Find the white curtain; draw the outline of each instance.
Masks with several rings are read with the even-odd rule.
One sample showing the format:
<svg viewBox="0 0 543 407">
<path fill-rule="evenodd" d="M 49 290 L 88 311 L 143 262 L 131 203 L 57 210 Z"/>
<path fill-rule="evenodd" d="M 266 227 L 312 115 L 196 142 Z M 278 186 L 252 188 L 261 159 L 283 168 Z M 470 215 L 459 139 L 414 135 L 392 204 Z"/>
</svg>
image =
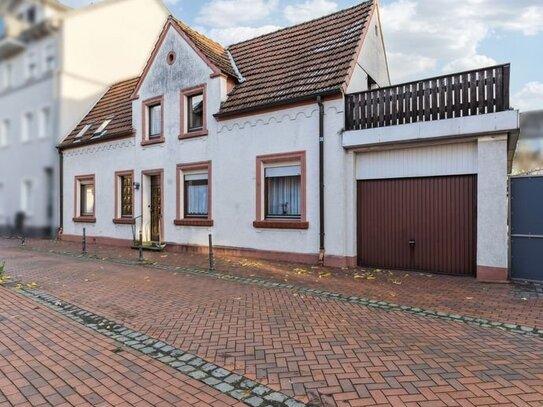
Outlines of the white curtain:
<svg viewBox="0 0 543 407">
<path fill-rule="evenodd" d="M 161 105 L 156 105 L 158 106 L 153 106 L 149 108 L 149 137 L 155 136 L 159 136 L 161 132 Z"/>
<path fill-rule="evenodd" d="M 208 216 L 208 174 L 201 174 L 189 174 L 185 176 L 186 188 L 187 193 L 186 212 L 189 216 Z"/>
<path fill-rule="evenodd" d="M 275 217 L 275 216 L 279 217 L 283 216 L 288 217 L 299 217 L 301 214 L 301 178 L 298 174 L 297 176 L 271 177 L 266 177 L 267 189 L 267 216 Z"/>
</svg>

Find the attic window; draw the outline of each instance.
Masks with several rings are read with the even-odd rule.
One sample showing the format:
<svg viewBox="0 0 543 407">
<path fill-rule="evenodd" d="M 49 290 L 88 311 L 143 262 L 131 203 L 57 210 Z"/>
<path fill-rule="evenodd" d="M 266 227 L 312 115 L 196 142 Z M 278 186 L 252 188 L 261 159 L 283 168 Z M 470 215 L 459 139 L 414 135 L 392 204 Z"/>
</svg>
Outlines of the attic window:
<svg viewBox="0 0 543 407">
<path fill-rule="evenodd" d="M 379 34 L 378 26 L 376 24 L 375 26 L 375 35 L 378 36 Z"/>
<path fill-rule="evenodd" d="M 92 123 L 90 124 L 85 125 L 75 137 L 74 142 L 79 142 L 80 140 L 83 136 L 90 128 L 92 125 Z"/>
<path fill-rule="evenodd" d="M 112 118 L 105 120 L 95 132 L 92 138 L 98 138 L 102 136 L 106 132 L 105 130 L 112 120 Z"/>
<path fill-rule="evenodd" d="M 167 56 L 167 61 L 168 65 L 172 65 L 175 62 L 176 58 L 176 53 L 174 51 L 170 51 Z"/>
</svg>

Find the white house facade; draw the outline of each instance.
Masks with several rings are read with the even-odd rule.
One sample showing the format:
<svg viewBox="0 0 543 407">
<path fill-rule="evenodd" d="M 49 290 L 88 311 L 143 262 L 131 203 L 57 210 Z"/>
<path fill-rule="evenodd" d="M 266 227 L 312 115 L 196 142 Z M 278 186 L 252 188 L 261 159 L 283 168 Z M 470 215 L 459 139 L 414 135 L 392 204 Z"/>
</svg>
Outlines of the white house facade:
<svg viewBox="0 0 543 407">
<path fill-rule="evenodd" d="M 50 236 L 56 233 L 59 222 L 59 210 L 58 153 L 55 147 L 113 83 L 137 75 L 145 64 L 147 52 L 152 48 L 156 36 L 167 17 L 168 11 L 160 1 L 130 0 L 109 0 L 77 10 L 71 9 L 54 0 L 8 0 L 0 4 L 0 15 L 3 21 L 4 31 L 0 39 L 0 233 Z M 119 30 L 126 35 L 112 35 Z"/>
<path fill-rule="evenodd" d="M 507 279 L 506 179 L 508 168 L 508 150 L 514 149 L 515 112 L 504 109 L 470 117 L 447 117 L 446 103 L 431 105 L 428 120 L 405 124 L 398 118 L 409 105 L 399 101 L 397 88 L 391 96 L 387 64 L 377 4 L 368 1 L 341 12 L 224 48 L 170 17 L 140 77 L 114 85 L 61 144 L 63 173 L 63 240 L 80 241 L 84 232 L 91 241 L 120 245 L 137 245 L 140 235 L 144 245 L 175 250 L 205 250 L 211 233 L 216 250 L 239 255 L 341 266 L 393 267 L 457 274 L 472 274 L 486 280 Z M 397 213 L 387 206 L 422 208 L 423 202 L 402 194 L 417 187 L 430 197 L 426 200 L 455 203 L 438 205 L 432 219 L 446 219 L 449 224 L 425 228 L 407 221 L 413 218 L 424 224 L 424 214 Z M 391 239 L 381 233 L 386 229 L 406 245 L 384 259 L 370 254 Z M 458 224 L 468 225 L 442 239 L 437 229 Z M 463 261 L 443 268 L 442 258 L 453 257 L 460 251 Z M 384 196 L 375 187 L 374 180 L 391 181 Z M 366 128 L 362 118 L 377 113 L 376 126 Z M 489 74 L 482 79 L 492 91 L 501 89 Z M 431 263 L 433 249 L 440 250 L 439 261 Z M 383 96 L 368 104 L 368 97 L 376 93 Z M 439 106 L 445 109 L 444 117 L 438 117 Z M 401 205 L 404 198 L 413 200 L 410 205 Z M 442 242 L 431 248 L 426 241 Z M 471 246 L 462 246 L 467 235 Z M 383 104 L 394 100 L 394 108 Z M 450 83 L 440 78 L 433 83 Z M 369 239 L 377 244 L 362 244 Z"/>
</svg>

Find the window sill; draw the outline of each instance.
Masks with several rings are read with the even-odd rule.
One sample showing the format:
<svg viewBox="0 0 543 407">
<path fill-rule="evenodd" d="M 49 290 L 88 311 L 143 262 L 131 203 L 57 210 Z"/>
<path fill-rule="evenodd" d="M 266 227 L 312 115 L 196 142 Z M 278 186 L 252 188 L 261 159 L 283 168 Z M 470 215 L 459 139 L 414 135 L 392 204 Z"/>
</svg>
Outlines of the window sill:
<svg viewBox="0 0 543 407">
<path fill-rule="evenodd" d="M 127 225 L 134 225 L 135 223 L 135 219 L 133 218 L 116 218 L 112 220 L 114 224 Z"/>
<path fill-rule="evenodd" d="M 93 216 L 81 216 L 79 217 L 75 217 L 71 220 L 76 223 L 96 223 L 96 218 Z"/>
<path fill-rule="evenodd" d="M 204 130 L 200 130 L 191 132 L 184 133 L 178 136 L 178 137 L 180 140 L 193 138 L 207 136 L 208 134 L 208 130 L 206 129 L 202 129 Z"/>
<path fill-rule="evenodd" d="M 177 219 L 173 221 L 176 226 L 195 226 L 208 227 L 213 226 L 214 222 L 210 219 Z"/>
<path fill-rule="evenodd" d="M 303 230 L 308 229 L 310 223 L 306 221 L 294 220 L 263 220 L 261 221 L 253 221 L 253 228 L 259 228 L 282 229 L 299 229 Z"/>
<path fill-rule="evenodd" d="M 159 144 L 166 142 L 164 137 L 161 137 L 159 138 L 149 140 L 149 139 L 141 141 L 141 146 L 145 146 Z"/>
</svg>

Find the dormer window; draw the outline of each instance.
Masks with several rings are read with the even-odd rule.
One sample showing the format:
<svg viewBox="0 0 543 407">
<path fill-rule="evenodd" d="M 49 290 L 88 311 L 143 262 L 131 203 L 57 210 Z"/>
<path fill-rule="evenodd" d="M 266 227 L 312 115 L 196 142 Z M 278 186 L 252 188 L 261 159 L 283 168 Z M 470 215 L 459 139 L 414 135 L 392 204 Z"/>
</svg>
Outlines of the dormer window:
<svg viewBox="0 0 543 407">
<path fill-rule="evenodd" d="M 157 97 L 143 102 L 143 109 L 142 113 L 143 117 L 142 126 L 142 130 L 143 136 L 142 145 L 160 143 L 164 141 L 163 126 L 163 97 Z"/>
<path fill-rule="evenodd" d="M 85 133 L 89 130 L 92 125 L 93 124 L 86 124 L 79 132 L 75 137 L 74 142 L 80 142 Z"/>
<path fill-rule="evenodd" d="M 208 134 L 206 126 L 206 85 L 201 85 L 196 87 L 184 90 L 181 93 L 181 133 L 180 138 L 186 138 L 203 136 Z"/>
<path fill-rule="evenodd" d="M 105 120 L 95 132 L 92 138 L 98 138 L 102 136 L 102 135 L 106 133 L 106 127 L 111 123 L 112 119 L 112 118 Z"/>
</svg>

